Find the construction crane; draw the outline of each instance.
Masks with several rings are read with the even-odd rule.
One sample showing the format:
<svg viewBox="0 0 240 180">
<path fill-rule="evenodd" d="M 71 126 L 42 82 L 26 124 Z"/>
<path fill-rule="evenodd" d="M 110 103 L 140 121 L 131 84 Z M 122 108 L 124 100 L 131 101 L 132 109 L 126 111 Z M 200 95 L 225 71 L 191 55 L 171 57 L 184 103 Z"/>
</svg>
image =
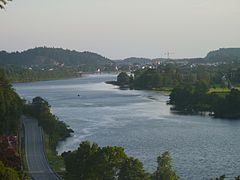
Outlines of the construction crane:
<svg viewBox="0 0 240 180">
<path fill-rule="evenodd" d="M 167 59 L 170 59 L 170 55 L 176 54 L 172 52 L 167 52 L 163 54 L 167 56 Z"/>
</svg>

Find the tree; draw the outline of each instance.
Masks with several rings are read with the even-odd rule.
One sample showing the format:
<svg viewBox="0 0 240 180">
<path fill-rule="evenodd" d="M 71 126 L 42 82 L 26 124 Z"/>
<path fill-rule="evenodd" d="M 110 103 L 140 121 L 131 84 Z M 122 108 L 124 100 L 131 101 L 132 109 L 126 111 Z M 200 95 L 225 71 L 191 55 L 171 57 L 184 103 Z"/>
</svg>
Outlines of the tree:
<svg viewBox="0 0 240 180">
<path fill-rule="evenodd" d="M 118 180 L 150 180 L 150 178 L 149 176 L 145 171 L 143 167 L 143 164 L 137 159 L 135 159 L 131 157 L 129 158 L 127 158 L 122 165 L 122 166 L 119 173 Z"/>
<path fill-rule="evenodd" d="M 2 162 L 0 160 L 0 179 L 3 180 L 20 180 L 20 177 L 19 179 L 18 174 L 14 169 L 4 166 Z"/>
<path fill-rule="evenodd" d="M 89 141 L 86 141 L 82 142 L 77 150 L 72 152 L 65 152 L 61 155 L 64 159 L 65 164 L 68 177 L 69 177 L 73 180 L 85 180 L 96 179 L 96 177 L 97 169 L 95 168 L 98 164 L 99 163 L 95 161 L 95 158 L 99 149 L 98 145 L 94 143 L 92 145 Z"/>
<path fill-rule="evenodd" d="M 150 89 L 155 88 L 160 86 L 161 81 L 162 77 L 160 75 L 156 70 L 152 69 L 146 69 L 148 70 L 139 71 L 135 72 L 134 87 L 134 88 L 139 89 Z"/>
<path fill-rule="evenodd" d="M 50 146 L 54 151 L 59 141 L 63 140 L 68 137 L 70 137 L 73 130 L 68 127 L 65 123 L 59 120 L 56 116 L 51 113 L 50 107 L 51 107 L 47 101 L 40 97 L 35 97 L 32 101 L 32 103 L 30 104 L 25 105 L 24 109 L 25 113 L 30 115 L 38 120 L 39 125 L 42 127 L 46 134 L 48 134 Z"/>
<path fill-rule="evenodd" d="M 0 70 L 0 134 L 16 134 L 18 124 L 18 120 L 22 112 L 22 101 L 18 95 L 11 86 L 11 85 L 8 81 L 3 70 Z"/>
<path fill-rule="evenodd" d="M 117 77 L 117 83 L 120 85 L 127 85 L 129 83 L 130 79 L 130 78 L 126 72 L 121 72 Z"/>
<path fill-rule="evenodd" d="M 0 9 L 4 9 L 4 8 L 7 3 L 7 1 L 12 1 L 10 0 L 0 0 Z"/>
<path fill-rule="evenodd" d="M 209 89 L 209 85 L 206 81 L 200 80 L 201 81 L 197 81 L 195 85 L 195 92 L 197 92 L 199 94 L 203 94 L 203 95 L 207 93 Z"/>
<path fill-rule="evenodd" d="M 86 141 L 82 142 L 77 150 L 72 152 L 66 152 L 62 154 L 66 167 L 67 175 L 69 179 L 76 180 L 109 180 L 148 180 L 150 179 L 145 172 L 142 164 L 139 160 L 132 158 L 128 157 L 125 153 L 123 148 L 114 146 L 100 147 L 97 144 Z"/>
<path fill-rule="evenodd" d="M 238 119 L 240 116 L 240 91 L 236 89 L 232 89 L 230 93 L 223 99 L 213 107 L 214 115 L 216 117 L 223 118 Z"/>
<path fill-rule="evenodd" d="M 153 178 L 151 179 L 156 180 L 178 180 L 179 178 L 176 174 L 174 170 L 172 168 L 171 164 L 171 160 L 172 160 L 170 155 L 169 152 L 165 152 L 160 156 L 159 156 L 157 160 L 158 164 L 157 171 L 153 174 Z"/>
</svg>

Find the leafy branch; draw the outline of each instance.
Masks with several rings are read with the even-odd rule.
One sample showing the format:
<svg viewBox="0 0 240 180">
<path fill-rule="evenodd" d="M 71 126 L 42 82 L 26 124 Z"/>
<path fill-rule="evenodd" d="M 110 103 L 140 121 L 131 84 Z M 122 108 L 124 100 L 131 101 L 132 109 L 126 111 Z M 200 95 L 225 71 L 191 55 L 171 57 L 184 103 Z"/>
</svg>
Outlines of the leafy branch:
<svg viewBox="0 0 240 180">
<path fill-rule="evenodd" d="M 7 4 L 8 1 L 13 1 L 11 0 L 0 0 L 0 9 L 4 9 L 6 4 Z"/>
</svg>

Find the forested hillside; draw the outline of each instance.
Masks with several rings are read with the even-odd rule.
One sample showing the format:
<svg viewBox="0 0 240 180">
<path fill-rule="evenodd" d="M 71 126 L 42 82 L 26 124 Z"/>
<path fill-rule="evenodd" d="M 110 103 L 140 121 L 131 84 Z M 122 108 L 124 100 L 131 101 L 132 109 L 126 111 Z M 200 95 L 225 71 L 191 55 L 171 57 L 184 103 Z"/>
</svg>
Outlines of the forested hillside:
<svg viewBox="0 0 240 180">
<path fill-rule="evenodd" d="M 0 70 L 0 179 L 6 180 L 10 180 L 14 179 L 18 180 L 28 180 L 27 176 L 22 170 L 22 165 L 21 158 L 19 153 L 17 137 L 18 131 L 20 126 L 19 121 L 20 117 L 22 113 L 23 102 L 18 95 L 14 90 L 11 85 L 8 81 L 4 74 L 3 70 Z"/>
<path fill-rule="evenodd" d="M 160 62 L 168 62 L 174 59 L 166 59 L 159 58 L 153 59 L 132 57 L 121 60 L 114 61 L 95 53 L 89 52 L 80 52 L 73 50 L 58 48 L 37 47 L 37 48 L 30 49 L 22 52 L 14 52 L 10 53 L 5 51 L 0 51 L 0 64 L 5 65 L 12 65 L 31 66 L 35 65 L 36 66 L 67 66 L 76 67 L 80 66 L 86 68 L 88 65 L 87 69 L 94 65 L 95 69 L 97 65 L 102 66 L 108 67 L 108 69 L 114 70 L 114 68 L 110 68 L 107 66 L 115 66 L 115 64 L 120 65 L 132 65 L 136 64 L 141 65 L 150 64 Z M 219 48 L 221 49 L 209 52 L 205 58 L 176 59 L 175 58 L 173 62 L 179 62 L 183 61 L 191 63 L 206 63 L 225 62 L 229 63 L 236 62 L 240 62 L 240 48 Z"/>
<path fill-rule="evenodd" d="M 88 65 L 97 64 L 101 65 L 105 64 L 108 65 L 113 63 L 112 61 L 102 56 L 95 53 L 89 52 L 82 52 L 67 50 L 60 48 L 55 48 L 39 47 L 37 48 L 31 49 L 21 52 L 15 52 L 9 53 L 5 51 L 1 51 L 0 54 L 0 64 L 4 64 L 25 65 L 60 65 L 58 64 L 69 66 L 73 66 L 85 64 L 90 64 Z"/>
<path fill-rule="evenodd" d="M 20 66 L 16 65 L 7 65 L 1 66 L 0 64 L 0 68 L 2 68 L 7 77 L 10 82 L 27 82 L 45 80 L 65 79 L 68 78 L 76 78 L 81 76 L 81 69 L 76 67 L 63 67 L 59 66 L 51 67 L 35 67 L 35 66 L 27 68 L 27 67 Z"/>
<path fill-rule="evenodd" d="M 218 50 L 209 52 L 204 60 L 206 61 L 213 62 L 229 62 L 227 63 L 236 62 L 240 62 L 240 48 L 221 48 Z"/>
<path fill-rule="evenodd" d="M 116 60 L 115 62 L 118 64 L 126 64 L 124 65 L 138 64 L 142 65 L 147 64 L 151 64 L 152 62 L 152 60 L 147 58 L 141 58 L 133 57 L 129 57 L 131 58 L 127 58 L 123 60 Z"/>
<path fill-rule="evenodd" d="M 21 114 L 22 108 L 22 101 L 18 95 L 14 90 L 11 85 L 6 78 L 3 71 L 1 69 L 0 72 L 0 135 L 3 134 L 16 134 L 18 125 L 18 121 Z"/>
</svg>

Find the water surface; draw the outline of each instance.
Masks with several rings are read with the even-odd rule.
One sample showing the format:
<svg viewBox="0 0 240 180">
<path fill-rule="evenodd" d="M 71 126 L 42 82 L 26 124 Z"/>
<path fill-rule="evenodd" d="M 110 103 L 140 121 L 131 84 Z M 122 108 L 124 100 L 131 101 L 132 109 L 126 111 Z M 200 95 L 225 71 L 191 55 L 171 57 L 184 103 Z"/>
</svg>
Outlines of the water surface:
<svg viewBox="0 0 240 180">
<path fill-rule="evenodd" d="M 76 149 L 81 141 L 86 140 L 94 141 L 102 146 L 111 145 L 123 146 L 127 154 L 140 159 L 147 170 L 153 172 L 156 168 L 156 162 L 157 156 L 165 151 L 169 151 L 173 159 L 173 166 L 179 176 L 183 179 L 191 180 L 208 179 L 225 174 L 232 177 L 240 174 L 240 121 L 214 119 L 204 116 L 183 116 L 170 113 L 170 106 L 165 105 L 168 97 L 155 92 L 147 91 L 125 90 L 120 90 L 115 86 L 103 83 L 106 81 L 115 79 L 117 75 L 92 75 L 81 78 L 67 80 L 47 81 L 28 83 L 18 83 L 13 86 L 21 96 L 29 100 L 36 96 L 41 96 L 47 100 L 52 106 L 52 111 L 62 120 L 68 124 L 75 132 L 73 136 L 65 141 L 60 143 L 57 149 L 59 153 L 70 150 Z"/>
</svg>

